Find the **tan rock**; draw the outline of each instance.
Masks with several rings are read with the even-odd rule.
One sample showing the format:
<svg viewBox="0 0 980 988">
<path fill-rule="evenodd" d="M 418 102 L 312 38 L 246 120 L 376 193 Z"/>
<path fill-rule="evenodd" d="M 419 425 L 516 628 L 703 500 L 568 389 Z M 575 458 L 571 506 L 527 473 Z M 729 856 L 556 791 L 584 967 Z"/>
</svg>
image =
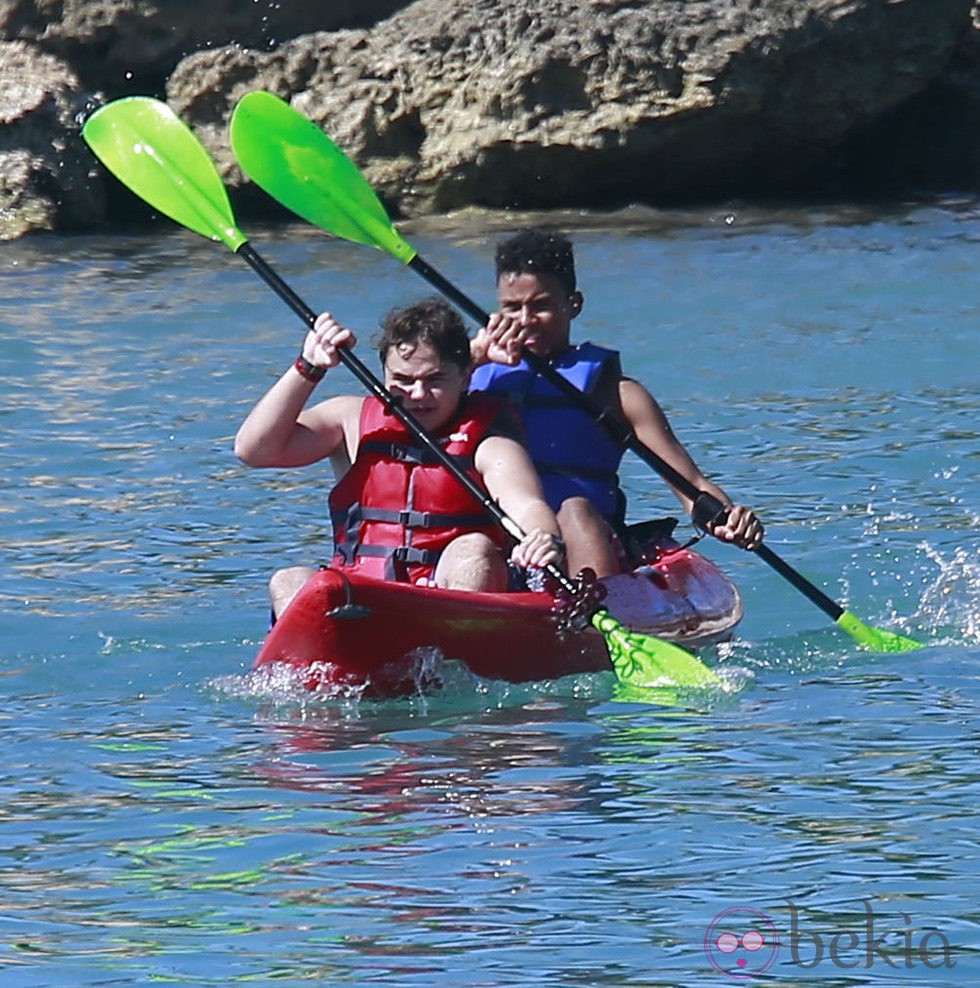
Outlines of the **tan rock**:
<svg viewBox="0 0 980 988">
<path fill-rule="evenodd" d="M 35 229 L 71 229 L 88 227 L 103 218 L 104 206 L 102 187 L 96 179 L 95 162 L 77 136 L 77 116 L 86 101 L 77 78 L 66 64 L 22 42 L 0 42 L 0 239 L 9 240 Z"/>
<path fill-rule="evenodd" d="M 795 187 L 808 172 L 827 167 L 829 153 L 849 132 L 922 90 L 940 73 L 968 22 L 973 0 L 777 0 L 716 3 L 670 0 L 640 4 L 627 0 L 472 0 L 466 4 L 419 0 L 370 30 L 320 33 L 299 38 L 271 52 L 231 49 L 195 55 L 178 66 L 168 83 L 168 98 L 208 139 L 228 176 L 238 182 L 224 132 L 225 122 L 239 96 L 250 89 L 265 88 L 290 99 L 351 153 L 375 187 L 405 214 L 440 212 L 471 204 L 499 207 L 541 208 L 654 202 Z"/>
<path fill-rule="evenodd" d="M 111 96 L 162 91 L 165 79 L 182 58 L 196 51 L 234 44 L 265 51 L 297 36 L 317 31 L 372 24 L 404 6 L 404 0 L 331 0 L 322 3 L 299 0 L 85 0 L 0 0 L 0 39 L 26 41 L 69 62 L 87 87 L 105 90 Z"/>
</svg>

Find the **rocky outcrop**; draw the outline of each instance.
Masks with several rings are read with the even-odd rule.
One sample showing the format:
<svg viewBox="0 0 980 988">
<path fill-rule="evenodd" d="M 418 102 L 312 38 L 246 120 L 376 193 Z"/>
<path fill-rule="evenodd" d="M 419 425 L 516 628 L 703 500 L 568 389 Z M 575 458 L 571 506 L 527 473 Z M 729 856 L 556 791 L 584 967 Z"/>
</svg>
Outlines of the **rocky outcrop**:
<svg viewBox="0 0 980 988">
<path fill-rule="evenodd" d="M 0 40 L 22 40 L 71 64 L 82 84 L 92 90 L 103 90 L 112 95 L 148 94 L 162 96 L 166 79 L 180 59 L 196 51 L 233 44 L 264 51 L 300 35 L 349 27 L 366 27 L 404 7 L 404 0 L 330 0 L 329 4 L 293 0 L 133 0 L 0 0 Z"/>
<path fill-rule="evenodd" d="M 466 5 L 420 0 L 369 31 L 322 33 L 297 39 L 268 54 L 236 48 L 194 55 L 179 65 L 168 83 L 168 97 L 207 137 L 231 177 L 234 173 L 222 126 L 236 99 L 248 89 L 265 88 L 289 98 L 352 153 L 374 185 L 405 214 L 443 211 L 473 203 L 493 207 L 593 206 L 634 201 L 658 203 L 739 193 L 786 192 L 805 188 L 845 136 L 923 90 L 942 71 L 969 22 L 972 0 L 771 0 L 767 2 L 693 3 L 677 0 L 638 4 L 631 0 L 541 0 L 532 4 L 501 0 L 472 0 Z"/>
<path fill-rule="evenodd" d="M 329 4 L 235 0 L 166 0 L 0 0 L 0 241 L 35 229 L 62 230 L 90 227 L 103 223 L 114 203 L 128 215 L 134 208 L 133 199 L 105 176 L 79 138 L 78 113 L 87 103 L 132 94 L 164 95 L 166 80 L 178 62 L 191 52 L 232 43 L 263 51 L 299 34 L 347 26 L 368 25 L 400 8 L 405 0 L 332 0 Z"/>
<path fill-rule="evenodd" d="M 77 115 L 86 102 L 136 93 L 165 95 L 205 141 L 230 184 L 247 189 L 227 147 L 227 116 L 243 92 L 262 87 L 283 96 L 324 127 L 354 158 L 397 215 L 417 215 L 472 205 L 531 208 L 612 206 L 630 202 L 663 203 L 734 196 L 808 195 L 957 180 L 964 189 L 980 187 L 980 58 L 971 12 L 980 0 L 648 0 L 472 0 L 464 5 L 441 0 L 340 0 L 327 4 L 167 0 L 0 0 L 0 239 L 32 229 L 85 228 L 112 214 L 116 182 L 99 171 L 78 136 Z M 269 202 L 257 194 L 243 206 Z M 960 146 L 952 172 L 950 148 Z"/>
<path fill-rule="evenodd" d="M 840 148 L 839 169 L 848 178 L 848 186 L 855 194 L 888 198 L 905 196 L 919 191 L 958 194 L 980 192 L 980 5 L 978 1 L 972 13 L 972 27 L 961 40 L 946 68 L 930 85 L 910 99 L 861 128 L 856 129 Z"/>
<path fill-rule="evenodd" d="M 78 147 L 76 117 L 85 105 L 85 96 L 73 71 L 63 62 L 20 42 L 0 43 L 0 239 L 12 239 L 35 229 L 91 227 L 102 220 L 104 212 L 103 186 L 93 160 Z"/>
</svg>

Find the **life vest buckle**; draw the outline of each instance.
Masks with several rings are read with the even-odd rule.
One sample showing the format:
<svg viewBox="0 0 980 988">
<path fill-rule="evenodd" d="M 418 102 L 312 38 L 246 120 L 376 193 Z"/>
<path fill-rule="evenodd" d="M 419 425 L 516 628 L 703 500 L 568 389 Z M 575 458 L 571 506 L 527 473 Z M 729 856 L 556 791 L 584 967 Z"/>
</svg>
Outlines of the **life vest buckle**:
<svg viewBox="0 0 980 988">
<path fill-rule="evenodd" d="M 405 445 L 397 444 L 391 444 L 389 450 L 391 458 L 399 462 L 410 462 L 415 463 L 420 462 L 418 452 Z"/>
<path fill-rule="evenodd" d="M 428 528 L 434 526 L 434 516 L 432 512 L 420 512 L 409 509 L 406 509 L 399 512 L 399 524 L 405 528 L 410 528 L 417 527 Z"/>
</svg>

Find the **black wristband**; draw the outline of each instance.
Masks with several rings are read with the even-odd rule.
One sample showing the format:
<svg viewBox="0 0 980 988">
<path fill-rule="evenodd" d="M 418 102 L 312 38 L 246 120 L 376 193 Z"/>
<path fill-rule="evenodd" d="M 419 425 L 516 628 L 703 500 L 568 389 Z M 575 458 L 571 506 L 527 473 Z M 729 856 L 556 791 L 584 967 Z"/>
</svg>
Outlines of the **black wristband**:
<svg viewBox="0 0 980 988">
<path fill-rule="evenodd" d="M 327 369 L 316 366 L 310 362 L 300 353 L 293 365 L 295 370 L 306 380 L 312 383 L 318 383 L 325 375 Z"/>
</svg>

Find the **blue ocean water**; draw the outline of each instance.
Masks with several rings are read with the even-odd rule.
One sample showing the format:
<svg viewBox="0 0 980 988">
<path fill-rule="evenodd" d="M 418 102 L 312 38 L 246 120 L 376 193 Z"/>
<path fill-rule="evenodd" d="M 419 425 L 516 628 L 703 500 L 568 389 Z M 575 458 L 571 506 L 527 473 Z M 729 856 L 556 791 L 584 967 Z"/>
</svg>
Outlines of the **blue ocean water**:
<svg viewBox="0 0 980 988">
<path fill-rule="evenodd" d="M 325 558 L 328 470 L 250 471 L 232 457 L 230 440 L 246 411 L 296 354 L 304 328 L 236 257 L 163 223 L 154 235 L 36 239 L 3 246 L 0 306 L 0 537 L 5 565 L 0 597 L 3 758 L 0 762 L 0 974 L 4 985 L 254 984 L 527 985 L 965 985 L 980 982 L 976 904 L 980 637 L 980 346 L 977 341 L 980 214 L 972 200 L 874 210 L 842 209 L 570 217 L 586 304 L 576 336 L 620 348 L 628 371 L 650 386 L 703 470 L 764 517 L 772 547 L 867 622 L 919 638 L 925 649 L 896 657 L 865 653 L 756 557 L 716 543 L 700 546 L 738 582 L 747 606 L 739 637 L 705 659 L 750 673 L 746 689 L 695 711 L 618 700 L 611 674 L 520 686 L 475 680 L 450 667 L 443 692 L 385 703 L 313 697 L 248 673 L 266 627 L 265 580 L 275 566 Z M 389 257 L 299 229 L 253 232 L 256 246 L 314 308 L 329 308 L 369 339 L 383 310 L 429 291 Z M 485 305 L 493 302 L 489 255 L 497 237 L 478 215 L 407 232 L 424 257 Z M 677 510 L 658 478 L 630 458 L 623 469 L 634 521 Z M 357 389 L 342 370 L 321 385 L 323 395 Z"/>
</svg>

